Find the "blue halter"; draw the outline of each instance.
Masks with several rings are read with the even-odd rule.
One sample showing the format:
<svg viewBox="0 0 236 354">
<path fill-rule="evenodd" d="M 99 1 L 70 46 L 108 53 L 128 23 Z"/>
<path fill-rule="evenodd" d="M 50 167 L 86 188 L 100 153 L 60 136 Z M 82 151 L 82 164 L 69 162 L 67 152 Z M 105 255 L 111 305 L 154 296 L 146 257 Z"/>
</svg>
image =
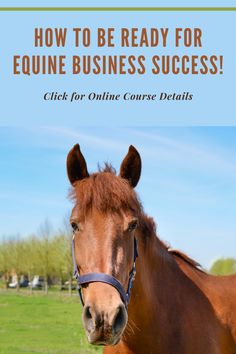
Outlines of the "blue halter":
<svg viewBox="0 0 236 354">
<path fill-rule="evenodd" d="M 74 270 L 74 276 L 77 281 L 78 286 L 77 287 L 82 306 L 84 306 L 84 303 L 82 293 L 82 286 L 89 283 L 94 282 L 100 282 L 109 284 L 114 287 L 118 291 L 123 302 L 127 309 L 130 299 L 131 291 L 133 284 L 136 272 L 136 258 L 138 257 L 137 246 L 137 242 L 134 236 L 134 249 L 133 266 L 131 271 L 129 275 L 128 287 L 126 292 L 119 280 L 112 276 L 104 273 L 89 273 L 82 275 L 79 274 L 78 268 L 76 263 L 75 254 L 75 249 L 74 236 L 72 242 L 72 255 Z"/>
</svg>

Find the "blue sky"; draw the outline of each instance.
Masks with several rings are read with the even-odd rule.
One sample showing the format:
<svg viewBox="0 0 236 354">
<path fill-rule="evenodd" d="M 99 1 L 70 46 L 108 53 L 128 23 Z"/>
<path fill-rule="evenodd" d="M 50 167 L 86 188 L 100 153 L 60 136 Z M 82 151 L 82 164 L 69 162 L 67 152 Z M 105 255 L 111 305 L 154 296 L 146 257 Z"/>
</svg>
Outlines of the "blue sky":
<svg viewBox="0 0 236 354">
<path fill-rule="evenodd" d="M 193 128 L 134 128 L 86 128 L 58 126 L 24 128 L 2 127 L 0 131 L 0 182 L 1 186 L 0 197 L 0 213 L 1 217 L 0 236 L 19 233 L 24 236 L 37 231 L 40 225 L 47 217 L 56 228 L 61 226 L 63 219 L 69 212 L 72 206 L 67 197 L 69 185 L 66 174 L 65 161 L 68 151 L 78 141 L 87 160 L 89 171 L 96 171 L 98 162 L 110 161 L 119 170 L 120 163 L 125 155 L 130 144 L 135 145 L 140 152 L 143 162 L 143 169 L 140 183 L 137 188 L 146 212 L 154 217 L 158 225 L 158 233 L 163 240 L 167 241 L 175 248 L 179 248 L 186 252 L 207 267 L 218 257 L 235 256 L 236 234 L 235 204 L 236 200 L 236 128 L 217 127 Z"/>
</svg>

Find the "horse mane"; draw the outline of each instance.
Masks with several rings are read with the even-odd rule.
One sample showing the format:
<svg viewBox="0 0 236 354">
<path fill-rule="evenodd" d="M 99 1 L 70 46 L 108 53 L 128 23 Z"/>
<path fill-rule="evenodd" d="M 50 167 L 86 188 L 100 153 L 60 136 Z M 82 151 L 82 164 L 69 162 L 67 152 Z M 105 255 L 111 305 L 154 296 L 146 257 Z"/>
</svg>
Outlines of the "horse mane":
<svg viewBox="0 0 236 354">
<path fill-rule="evenodd" d="M 201 265 L 196 261 L 194 260 L 184 253 L 178 250 L 174 249 L 168 247 L 167 250 L 169 253 L 178 258 L 182 260 L 186 263 L 190 265 L 193 268 L 204 273 L 205 272 Z"/>
</svg>

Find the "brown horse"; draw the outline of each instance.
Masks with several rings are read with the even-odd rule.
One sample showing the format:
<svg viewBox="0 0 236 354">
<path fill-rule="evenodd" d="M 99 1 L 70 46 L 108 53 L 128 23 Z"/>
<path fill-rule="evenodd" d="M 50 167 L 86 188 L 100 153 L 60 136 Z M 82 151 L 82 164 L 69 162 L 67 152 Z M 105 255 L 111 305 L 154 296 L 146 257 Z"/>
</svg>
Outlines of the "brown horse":
<svg viewBox="0 0 236 354">
<path fill-rule="evenodd" d="M 89 342 L 93 344 L 104 344 L 104 354 L 219 354 L 236 354 L 236 276 L 220 277 L 212 276 L 199 269 L 198 264 L 180 252 L 171 250 L 157 237 L 153 220 L 145 215 L 140 202 L 133 188 L 137 185 L 141 172 L 141 159 L 136 149 L 132 145 L 121 165 L 119 176 L 116 176 L 114 169 L 108 165 L 97 173 L 89 175 L 85 160 L 78 145 L 74 145 L 67 158 L 67 169 L 69 180 L 73 186 L 72 195 L 75 201 L 75 206 L 72 212 L 71 221 L 74 232 L 74 250 L 76 266 L 80 275 L 99 274 L 108 275 L 108 279 L 115 279 L 123 288 L 127 290 L 134 259 L 135 246 L 134 239 L 137 240 L 138 254 L 136 276 L 132 290 L 130 303 L 127 307 L 119 289 L 112 284 L 97 280 L 84 283 L 82 287 L 84 305 L 83 314 L 83 322 Z"/>
</svg>

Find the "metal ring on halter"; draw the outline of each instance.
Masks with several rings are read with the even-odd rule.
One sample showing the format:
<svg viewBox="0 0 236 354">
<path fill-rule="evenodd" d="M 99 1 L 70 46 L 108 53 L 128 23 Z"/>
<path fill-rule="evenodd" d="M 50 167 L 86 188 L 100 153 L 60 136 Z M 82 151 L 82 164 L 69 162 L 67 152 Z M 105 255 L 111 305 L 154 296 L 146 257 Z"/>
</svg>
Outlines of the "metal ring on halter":
<svg viewBox="0 0 236 354">
<path fill-rule="evenodd" d="M 82 304 L 84 307 L 84 303 L 82 293 L 82 285 L 87 284 L 93 282 L 101 282 L 109 284 L 115 288 L 119 293 L 123 302 L 127 308 L 128 304 L 130 300 L 131 292 L 136 272 L 136 258 L 138 257 L 137 246 L 137 242 L 134 236 L 134 259 L 133 266 L 129 275 L 128 287 L 126 292 L 119 280 L 112 276 L 104 273 L 88 273 L 84 275 L 80 275 L 78 269 L 76 262 L 75 255 L 75 251 L 74 236 L 72 242 L 72 255 L 74 270 L 74 276 L 77 281 L 78 289 L 79 296 Z"/>
</svg>

